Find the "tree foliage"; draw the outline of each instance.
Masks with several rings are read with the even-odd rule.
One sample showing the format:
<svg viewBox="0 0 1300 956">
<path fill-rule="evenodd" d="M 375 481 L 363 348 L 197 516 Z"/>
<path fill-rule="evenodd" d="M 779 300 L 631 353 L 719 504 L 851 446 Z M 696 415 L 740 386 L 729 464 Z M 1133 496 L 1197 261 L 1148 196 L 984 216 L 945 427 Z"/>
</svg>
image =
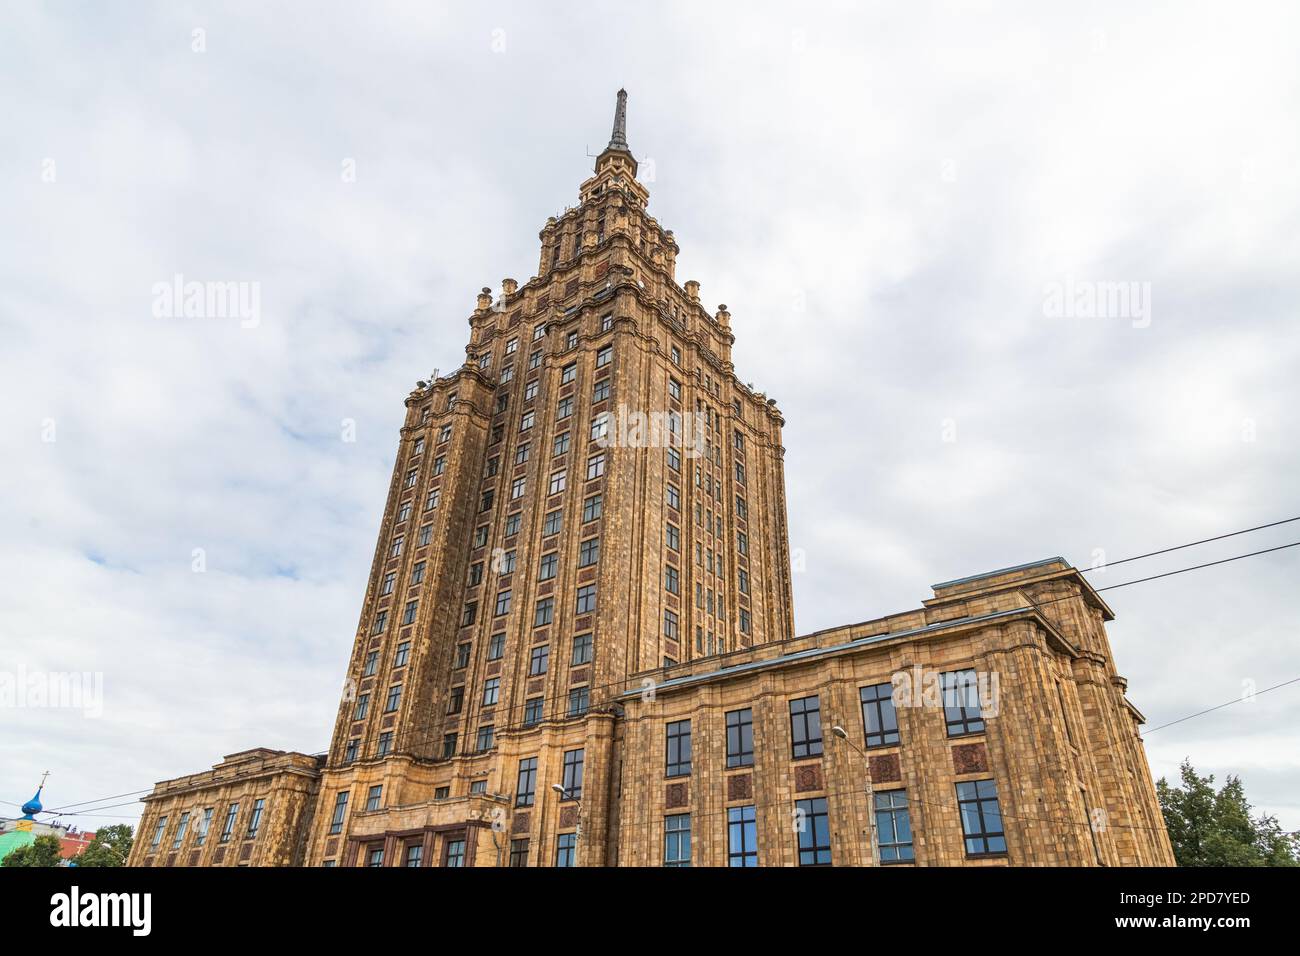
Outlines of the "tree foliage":
<svg viewBox="0 0 1300 956">
<path fill-rule="evenodd" d="M 1221 789 L 1215 792 L 1213 775 L 1200 777 L 1187 759 L 1180 766 L 1181 786 L 1172 786 L 1162 777 L 1155 786 L 1178 866 L 1192 867 L 1221 866 L 1300 866 L 1300 833 L 1284 833 L 1275 817 L 1265 814 L 1254 819 L 1239 777 L 1229 775 Z"/>
<path fill-rule="evenodd" d="M 133 844 L 133 832 L 131 826 L 124 824 L 105 826 L 98 830 L 93 840 L 75 857 L 74 862 L 81 867 L 121 867 L 125 865 Z"/>
<path fill-rule="evenodd" d="M 40 835 L 32 843 L 16 848 L 8 854 L 0 864 L 6 867 L 55 867 L 61 863 L 61 844 L 57 837 L 50 835 Z"/>
</svg>

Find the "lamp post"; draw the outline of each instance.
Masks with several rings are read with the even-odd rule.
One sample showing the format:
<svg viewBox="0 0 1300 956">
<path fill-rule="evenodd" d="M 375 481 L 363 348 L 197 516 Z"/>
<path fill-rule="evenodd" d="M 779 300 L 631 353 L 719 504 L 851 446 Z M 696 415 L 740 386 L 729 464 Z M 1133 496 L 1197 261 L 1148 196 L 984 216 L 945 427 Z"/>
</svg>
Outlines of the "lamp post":
<svg viewBox="0 0 1300 956">
<path fill-rule="evenodd" d="M 865 767 L 865 772 L 867 807 L 870 829 L 871 855 L 871 866 L 879 866 L 879 849 L 876 822 L 874 811 L 874 794 L 869 759 L 867 755 L 851 741 L 845 729 L 839 725 L 834 725 L 831 730 L 834 736 L 845 743 L 863 758 Z"/>
<path fill-rule="evenodd" d="M 578 819 L 575 828 L 574 855 L 574 862 L 576 867 L 578 855 L 578 850 L 581 839 L 582 831 L 582 823 L 581 819 L 582 811 L 582 802 L 580 797 L 572 797 L 578 808 Z M 552 784 L 550 788 L 560 795 L 561 800 L 565 799 L 566 795 L 571 793 L 571 789 L 558 784 Z"/>
</svg>

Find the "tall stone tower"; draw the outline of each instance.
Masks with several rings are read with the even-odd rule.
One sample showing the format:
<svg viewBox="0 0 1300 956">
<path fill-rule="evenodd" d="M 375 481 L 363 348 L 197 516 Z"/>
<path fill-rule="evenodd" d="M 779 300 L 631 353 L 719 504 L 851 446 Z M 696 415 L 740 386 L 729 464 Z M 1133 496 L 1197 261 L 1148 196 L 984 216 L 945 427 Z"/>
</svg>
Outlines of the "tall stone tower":
<svg viewBox="0 0 1300 956">
<path fill-rule="evenodd" d="M 349 693 L 339 712 L 327 766 L 337 768 L 390 753 L 439 760 L 492 752 L 503 738 L 602 712 L 630 674 L 793 636 L 780 414 L 773 402 L 738 381 L 731 360 L 731 317 L 724 304 L 711 313 L 700 303 L 699 282 L 675 280 L 678 244 L 647 210 L 649 196 L 626 138 L 626 92 L 619 90 L 611 139 L 579 192 L 579 203 L 542 227 L 538 275 L 523 285 L 506 278 L 498 295 L 484 288 L 472 316 L 464 366 L 412 391 L 349 669 Z"/>
</svg>

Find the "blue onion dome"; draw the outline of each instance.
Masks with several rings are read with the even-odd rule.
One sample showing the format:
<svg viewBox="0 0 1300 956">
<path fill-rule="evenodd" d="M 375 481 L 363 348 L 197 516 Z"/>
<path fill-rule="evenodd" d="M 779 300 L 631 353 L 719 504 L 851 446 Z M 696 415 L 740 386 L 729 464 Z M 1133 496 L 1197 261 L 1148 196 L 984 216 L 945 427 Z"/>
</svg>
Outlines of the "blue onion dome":
<svg viewBox="0 0 1300 956">
<path fill-rule="evenodd" d="M 35 814 L 42 812 L 43 806 L 40 800 L 40 795 L 43 789 L 43 785 L 31 799 L 22 805 L 21 809 L 24 814 L 24 819 L 34 819 Z"/>
</svg>

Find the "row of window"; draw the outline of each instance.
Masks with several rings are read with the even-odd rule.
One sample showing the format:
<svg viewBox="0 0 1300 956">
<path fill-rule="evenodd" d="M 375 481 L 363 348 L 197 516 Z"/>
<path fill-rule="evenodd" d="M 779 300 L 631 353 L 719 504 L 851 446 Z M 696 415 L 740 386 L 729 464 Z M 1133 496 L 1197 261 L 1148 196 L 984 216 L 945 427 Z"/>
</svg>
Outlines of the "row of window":
<svg viewBox="0 0 1300 956">
<path fill-rule="evenodd" d="M 258 798 L 254 800 L 242 839 L 251 840 L 257 837 L 266 807 L 266 798 Z M 228 805 L 217 842 L 226 843 L 231 841 L 235 833 L 241 802 L 235 801 Z M 215 808 L 207 807 L 202 810 L 194 826 L 195 848 L 206 845 Z M 183 811 L 180 816 L 170 846 L 171 850 L 179 850 L 182 846 L 189 829 L 192 816 L 191 811 Z M 168 827 L 169 815 L 165 814 L 158 817 L 150 842 L 151 851 L 158 849 L 163 842 Z"/>
</svg>

